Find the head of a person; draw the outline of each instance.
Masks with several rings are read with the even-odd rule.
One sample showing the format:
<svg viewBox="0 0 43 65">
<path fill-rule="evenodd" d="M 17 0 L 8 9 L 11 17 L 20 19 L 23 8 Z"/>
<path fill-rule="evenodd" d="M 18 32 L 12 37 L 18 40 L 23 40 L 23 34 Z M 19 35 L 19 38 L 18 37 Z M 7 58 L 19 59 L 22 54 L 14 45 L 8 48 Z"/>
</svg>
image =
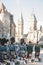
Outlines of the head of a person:
<svg viewBox="0 0 43 65">
<path fill-rule="evenodd" d="M 10 42 L 11 40 L 11 44 L 13 44 L 15 42 L 15 38 L 13 37 L 11 37 Z"/>
<path fill-rule="evenodd" d="M 21 45 L 22 44 L 24 43 L 24 39 L 22 38 L 20 41 Z"/>
<path fill-rule="evenodd" d="M 31 41 L 29 41 L 29 44 L 31 44 Z"/>
<path fill-rule="evenodd" d="M 7 41 L 4 37 L 1 42 L 2 46 L 3 45 L 7 44 Z"/>
<path fill-rule="evenodd" d="M 10 39 L 7 39 L 7 43 L 9 40 Z"/>
<path fill-rule="evenodd" d="M 38 46 L 38 42 L 37 40 L 37 44 Z"/>
</svg>

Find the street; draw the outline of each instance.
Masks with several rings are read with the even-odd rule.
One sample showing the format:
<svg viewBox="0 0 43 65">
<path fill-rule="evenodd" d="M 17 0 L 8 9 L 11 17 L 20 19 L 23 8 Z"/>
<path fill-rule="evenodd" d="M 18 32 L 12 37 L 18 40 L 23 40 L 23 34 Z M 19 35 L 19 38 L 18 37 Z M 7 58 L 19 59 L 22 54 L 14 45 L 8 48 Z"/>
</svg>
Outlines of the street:
<svg viewBox="0 0 43 65">
<path fill-rule="evenodd" d="M 35 62 L 31 63 L 25 64 L 19 64 L 22 65 L 43 65 L 43 62 Z M 16 65 L 13 63 L 9 64 L 12 65 Z M 1 65 L 7 65 L 5 64 L 0 64 Z"/>
<path fill-rule="evenodd" d="M 35 62 L 33 63 L 29 63 L 26 65 L 43 65 L 43 62 Z"/>
</svg>

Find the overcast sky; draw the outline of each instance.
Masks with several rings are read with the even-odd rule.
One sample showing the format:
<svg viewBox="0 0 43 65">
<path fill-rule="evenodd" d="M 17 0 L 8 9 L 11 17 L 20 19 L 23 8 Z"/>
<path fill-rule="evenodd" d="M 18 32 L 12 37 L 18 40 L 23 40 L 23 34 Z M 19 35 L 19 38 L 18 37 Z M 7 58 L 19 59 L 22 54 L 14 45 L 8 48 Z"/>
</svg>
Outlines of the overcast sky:
<svg viewBox="0 0 43 65">
<path fill-rule="evenodd" d="M 4 3 L 4 4 L 9 12 L 11 12 L 14 16 L 14 20 L 16 24 L 17 27 L 18 19 L 19 18 L 21 11 L 23 16 L 24 22 L 24 33 L 27 33 L 29 29 L 29 18 L 30 18 L 33 11 L 33 9 L 36 16 L 38 23 L 38 27 L 41 25 L 43 25 L 43 0 L 0 0 L 0 2 Z"/>
</svg>

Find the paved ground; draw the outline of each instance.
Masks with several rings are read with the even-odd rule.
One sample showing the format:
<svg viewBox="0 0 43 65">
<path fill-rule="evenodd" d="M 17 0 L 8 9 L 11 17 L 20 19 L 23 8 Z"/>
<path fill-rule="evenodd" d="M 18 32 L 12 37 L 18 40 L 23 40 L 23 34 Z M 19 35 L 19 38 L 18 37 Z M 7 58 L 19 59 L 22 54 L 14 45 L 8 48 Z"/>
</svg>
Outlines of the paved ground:
<svg viewBox="0 0 43 65">
<path fill-rule="evenodd" d="M 22 63 L 22 64 L 19 65 L 43 65 L 43 62 L 28 62 L 27 64 Z M 10 65 L 15 65 L 13 61 L 13 64 L 12 61 Z M 7 65 L 5 64 L 0 64 L 1 65 Z"/>
<path fill-rule="evenodd" d="M 42 63 L 40 62 L 35 62 L 33 63 L 29 63 L 26 65 L 43 65 L 43 61 Z"/>
</svg>

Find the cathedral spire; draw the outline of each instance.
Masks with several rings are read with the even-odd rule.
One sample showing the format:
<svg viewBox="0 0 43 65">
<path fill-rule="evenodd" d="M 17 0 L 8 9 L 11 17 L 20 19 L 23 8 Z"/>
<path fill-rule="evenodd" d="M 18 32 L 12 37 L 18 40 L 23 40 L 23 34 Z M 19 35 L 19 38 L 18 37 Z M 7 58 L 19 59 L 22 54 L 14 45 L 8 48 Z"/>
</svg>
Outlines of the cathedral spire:
<svg viewBox="0 0 43 65">
<path fill-rule="evenodd" d="M 0 13 L 5 13 L 3 12 L 7 11 L 5 6 L 1 1 L 0 4 Z"/>
<path fill-rule="evenodd" d="M 19 19 L 22 23 L 23 21 L 23 17 L 22 12 L 20 12 Z"/>
<path fill-rule="evenodd" d="M 18 39 L 20 40 L 23 36 L 23 17 L 21 12 L 18 22 Z"/>
<path fill-rule="evenodd" d="M 37 21 L 34 11 L 33 12 L 31 15 L 30 20 L 30 31 L 38 30 L 37 29 Z M 32 25 L 31 26 L 31 24 L 32 24 Z"/>
</svg>

